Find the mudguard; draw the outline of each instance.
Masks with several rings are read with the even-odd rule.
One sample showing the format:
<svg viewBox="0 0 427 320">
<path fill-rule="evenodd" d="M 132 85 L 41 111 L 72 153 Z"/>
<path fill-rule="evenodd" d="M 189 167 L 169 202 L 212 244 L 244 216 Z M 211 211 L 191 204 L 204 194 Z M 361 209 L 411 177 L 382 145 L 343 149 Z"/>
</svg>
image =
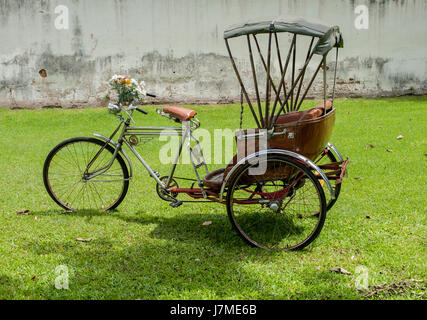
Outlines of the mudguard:
<svg viewBox="0 0 427 320">
<path fill-rule="evenodd" d="M 332 186 L 324 172 L 313 162 L 307 158 L 299 154 L 290 151 L 277 149 L 269 149 L 267 150 L 259 151 L 252 154 L 240 160 L 230 171 L 224 180 L 221 188 L 219 201 L 222 202 L 223 200 L 223 194 L 225 189 L 229 182 L 229 181 L 237 169 L 243 164 L 255 158 L 268 155 L 281 155 L 293 158 L 303 162 L 320 175 L 325 182 L 328 189 L 331 195 L 331 199 L 335 199 L 335 194 L 333 190 Z"/>
<path fill-rule="evenodd" d="M 120 150 L 120 152 L 124 157 L 128 163 L 129 171 L 129 179 L 132 179 L 133 177 L 133 169 L 131 161 L 129 157 L 123 149 L 122 147 Z M 118 147 L 118 144 L 112 140 L 105 136 L 97 133 L 92 134 L 97 138 L 98 138 L 106 142 L 107 142 L 114 147 Z"/>
</svg>

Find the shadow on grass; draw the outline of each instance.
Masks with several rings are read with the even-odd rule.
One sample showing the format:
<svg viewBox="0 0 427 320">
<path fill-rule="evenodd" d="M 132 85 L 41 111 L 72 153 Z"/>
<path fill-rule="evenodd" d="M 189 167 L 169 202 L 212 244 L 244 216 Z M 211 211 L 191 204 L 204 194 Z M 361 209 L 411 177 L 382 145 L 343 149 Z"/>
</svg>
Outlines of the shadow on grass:
<svg viewBox="0 0 427 320">
<path fill-rule="evenodd" d="M 262 250 L 247 246 L 233 230 L 227 216 L 223 214 L 180 214 L 172 216 L 162 216 L 148 214 L 141 211 L 129 216 L 116 212 L 101 212 L 87 211 L 67 214 L 73 217 L 81 217 L 91 221 L 94 217 L 109 216 L 129 224 L 134 224 L 150 228 L 148 232 L 131 241 L 126 240 L 127 236 L 99 238 L 87 243 L 80 243 L 74 239 L 57 241 L 51 237 L 27 243 L 25 249 L 35 254 L 47 256 L 60 256 L 61 263 L 71 269 L 70 290 L 56 290 L 53 284 L 55 275 L 49 275 L 51 285 L 39 284 L 45 299 L 176 299 L 227 299 L 231 298 L 244 299 L 295 299 L 326 298 L 338 299 L 342 297 L 355 298 L 353 289 L 343 288 L 339 296 L 332 281 L 333 275 L 318 273 L 300 273 L 298 281 L 305 283 L 307 290 L 295 294 L 293 286 L 295 274 L 290 273 L 285 287 L 270 284 L 269 273 L 263 274 L 263 266 L 268 267 L 276 261 L 282 263 L 284 258 L 287 263 L 297 262 L 303 256 L 310 253 L 310 249 L 298 252 L 281 253 Z M 49 216 L 60 216 L 59 211 L 53 210 L 34 214 Z M 320 285 L 322 295 L 313 291 L 313 283 Z M 202 222 L 208 220 L 213 221 L 210 226 L 202 226 Z M 284 277 L 279 274 L 271 277 Z"/>
<path fill-rule="evenodd" d="M 46 211 L 36 212 L 31 213 L 37 216 L 60 216 L 66 218 L 71 216 L 84 218 L 87 223 L 95 218 L 100 217 L 112 217 L 125 223 L 143 225 L 141 226 L 155 225 L 155 227 L 148 235 L 153 239 L 158 239 L 188 242 L 192 243 L 198 240 L 203 244 L 208 244 L 217 248 L 219 246 L 227 250 L 233 249 L 237 252 L 244 248 L 250 248 L 241 239 L 234 230 L 225 214 L 209 214 L 205 213 L 201 214 L 181 214 L 171 217 L 167 215 L 153 215 L 143 211 L 139 211 L 131 215 L 127 215 L 116 210 L 104 212 L 90 210 L 68 213 L 64 214 L 57 210 L 50 210 Z M 202 226 L 203 221 L 212 221 L 212 224 L 208 226 Z"/>
</svg>

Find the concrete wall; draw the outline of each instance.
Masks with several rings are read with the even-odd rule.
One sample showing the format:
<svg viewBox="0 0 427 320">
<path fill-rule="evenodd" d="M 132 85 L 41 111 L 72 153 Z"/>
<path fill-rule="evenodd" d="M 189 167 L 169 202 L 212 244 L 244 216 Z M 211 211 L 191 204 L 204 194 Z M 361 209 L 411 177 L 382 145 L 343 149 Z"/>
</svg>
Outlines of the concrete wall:
<svg viewBox="0 0 427 320">
<path fill-rule="evenodd" d="M 408 93 L 427 94 L 427 1 L 423 0 L 257 0 L 4 0 L 0 0 L 0 107 L 37 107 L 58 106 L 67 107 L 104 105 L 108 91 L 107 81 L 114 73 L 127 74 L 145 80 L 150 91 L 159 95 L 159 102 L 212 103 L 235 100 L 239 96 L 238 84 L 233 73 L 223 40 L 223 31 L 227 26 L 250 19 L 286 14 L 310 17 L 339 25 L 342 29 L 346 47 L 340 52 L 337 94 L 353 96 L 399 95 Z M 363 3 L 369 7 L 369 30 L 355 29 L 355 7 Z M 69 10 L 69 30 L 55 29 L 55 7 L 65 5 Z M 234 46 L 239 65 L 246 75 L 249 70 L 246 47 Z M 47 79 L 39 76 L 40 69 L 47 69 Z"/>
</svg>

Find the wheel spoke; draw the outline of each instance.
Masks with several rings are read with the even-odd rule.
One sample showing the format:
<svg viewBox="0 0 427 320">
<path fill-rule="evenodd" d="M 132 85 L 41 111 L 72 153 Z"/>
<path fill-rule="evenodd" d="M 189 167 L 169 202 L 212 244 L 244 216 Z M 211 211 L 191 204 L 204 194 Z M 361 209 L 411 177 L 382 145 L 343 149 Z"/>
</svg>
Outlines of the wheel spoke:
<svg viewBox="0 0 427 320">
<path fill-rule="evenodd" d="M 266 160 L 267 172 L 259 176 L 249 176 L 250 164 L 240 169 L 231 183 L 227 196 L 227 209 L 232 222 L 235 228 L 244 240 L 260 247 L 275 250 L 301 249 L 310 243 L 318 234 L 323 224 L 326 212 L 326 206 L 322 187 L 316 178 L 307 167 L 287 158 L 274 157 Z M 284 189 L 287 193 L 279 193 Z M 257 204 L 256 200 L 263 200 Z"/>
<path fill-rule="evenodd" d="M 67 141 L 55 148 L 56 152 L 52 153 L 46 162 L 48 169 L 45 175 L 46 186 L 51 197 L 64 208 L 75 210 L 90 209 L 101 210 L 105 210 L 116 207 L 122 200 L 127 191 L 129 182 L 129 174 L 125 163 L 119 154 L 113 160 L 114 149 L 110 146 L 103 148 L 104 143 L 95 139 L 87 138 L 78 138 Z M 97 170 L 105 167 L 112 161 L 111 167 L 104 172 L 100 171 L 97 176 L 90 180 L 85 180 L 84 174 L 88 166 L 93 161 L 91 169 Z M 102 148 L 102 150 L 96 159 L 94 158 Z"/>
</svg>

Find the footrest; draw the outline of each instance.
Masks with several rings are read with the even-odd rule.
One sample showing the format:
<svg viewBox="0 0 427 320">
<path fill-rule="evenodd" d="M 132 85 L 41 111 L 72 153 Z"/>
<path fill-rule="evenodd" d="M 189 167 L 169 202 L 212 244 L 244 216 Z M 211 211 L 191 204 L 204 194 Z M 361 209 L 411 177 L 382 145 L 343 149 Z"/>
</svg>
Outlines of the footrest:
<svg viewBox="0 0 427 320">
<path fill-rule="evenodd" d="M 203 182 L 203 186 L 212 190 L 213 191 L 218 191 L 221 189 L 224 178 L 224 173 L 226 168 L 220 168 L 222 169 L 215 170 L 209 173 L 204 177 Z"/>
<path fill-rule="evenodd" d="M 319 167 L 325 174 L 328 178 L 330 180 L 335 180 L 335 183 L 338 184 L 342 183 L 343 178 L 347 176 L 347 167 L 350 161 L 351 160 L 347 159 L 346 160 L 338 162 L 329 163 L 327 164 L 319 165 Z"/>
</svg>

